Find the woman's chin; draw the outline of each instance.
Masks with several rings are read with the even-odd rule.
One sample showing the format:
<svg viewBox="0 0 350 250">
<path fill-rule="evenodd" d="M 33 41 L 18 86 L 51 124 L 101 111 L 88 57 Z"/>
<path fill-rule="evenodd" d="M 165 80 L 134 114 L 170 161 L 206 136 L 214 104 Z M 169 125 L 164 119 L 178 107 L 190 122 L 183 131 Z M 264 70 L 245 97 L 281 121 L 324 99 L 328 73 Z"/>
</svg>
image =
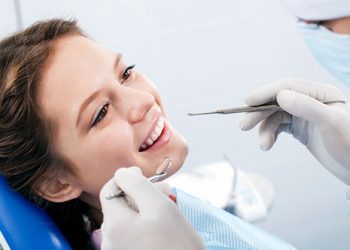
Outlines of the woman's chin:
<svg viewBox="0 0 350 250">
<path fill-rule="evenodd" d="M 189 149 L 187 142 L 183 136 L 179 134 L 178 135 L 179 139 L 176 149 L 173 150 L 174 153 L 168 155 L 173 158 L 171 159 L 173 160 L 171 168 L 169 170 L 169 174 L 167 175 L 168 177 L 174 174 L 181 169 L 187 157 Z"/>
</svg>

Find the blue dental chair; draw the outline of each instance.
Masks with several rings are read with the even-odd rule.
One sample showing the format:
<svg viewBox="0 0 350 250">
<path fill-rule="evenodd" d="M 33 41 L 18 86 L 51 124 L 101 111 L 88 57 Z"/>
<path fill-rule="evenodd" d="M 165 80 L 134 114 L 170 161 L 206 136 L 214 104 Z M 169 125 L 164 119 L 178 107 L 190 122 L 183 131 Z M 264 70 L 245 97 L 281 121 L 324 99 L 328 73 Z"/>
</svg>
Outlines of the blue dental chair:
<svg viewBox="0 0 350 250">
<path fill-rule="evenodd" d="M 10 249 L 14 250 L 18 249 L 22 250 L 37 249 L 35 250 L 45 249 L 66 250 L 71 248 L 55 224 L 44 211 L 32 204 L 10 188 L 7 184 L 4 178 L 0 177 L 0 250 Z"/>
</svg>

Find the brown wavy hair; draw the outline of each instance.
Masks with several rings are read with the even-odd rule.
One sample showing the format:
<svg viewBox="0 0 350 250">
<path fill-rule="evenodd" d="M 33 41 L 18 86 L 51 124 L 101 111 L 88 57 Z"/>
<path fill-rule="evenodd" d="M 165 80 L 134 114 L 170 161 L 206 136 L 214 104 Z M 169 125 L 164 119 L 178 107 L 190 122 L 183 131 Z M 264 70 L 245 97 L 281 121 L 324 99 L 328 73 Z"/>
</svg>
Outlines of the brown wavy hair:
<svg viewBox="0 0 350 250">
<path fill-rule="evenodd" d="M 28 28 L 4 39 L 0 43 L 0 174 L 6 178 L 10 186 L 28 199 L 46 210 L 56 223 L 70 244 L 74 249 L 92 249 L 90 242 L 90 236 L 91 230 L 97 228 L 101 219 L 100 214 L 83 202 L 77 199 L 62 203 L 56 203 L 50 202 L 39 196 L 35 191 L 39 184 L 47 178 L 54 178 L 61 171 L 69 171 L 73 173 L 72 169 L 62 156 L 56 154 L 52 148 L 52 140 L 51 136 L 53 126 L 41 114 L 37 99 L 39 86 L 43 72 L 53 50 L 55 40 L 64 36 L 75 35 L 85 36 L 74 20 L 53 19 L 45 21 L 37 22 Z"/>
</svg>

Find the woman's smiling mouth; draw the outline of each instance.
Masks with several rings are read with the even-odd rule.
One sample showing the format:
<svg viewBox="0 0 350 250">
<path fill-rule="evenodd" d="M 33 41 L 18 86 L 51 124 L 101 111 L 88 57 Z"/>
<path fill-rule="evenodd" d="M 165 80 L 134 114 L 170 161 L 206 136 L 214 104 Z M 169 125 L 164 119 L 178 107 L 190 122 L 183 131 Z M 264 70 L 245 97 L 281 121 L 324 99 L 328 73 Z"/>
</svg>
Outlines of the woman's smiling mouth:
<svg viewBox="0 0 350 250">
<path fill-rule="evenodd" d="M 157 122 L 153 129 L 148 135 L 144 142 L 142 144 L 139 149 L 139 152 L 143 152 L 152 148 L 156 148 L 160 147 L 165 144 L 169 141 L 172 135 L 172 132 L 162 117 L 160 117 Z"/>
</svg>

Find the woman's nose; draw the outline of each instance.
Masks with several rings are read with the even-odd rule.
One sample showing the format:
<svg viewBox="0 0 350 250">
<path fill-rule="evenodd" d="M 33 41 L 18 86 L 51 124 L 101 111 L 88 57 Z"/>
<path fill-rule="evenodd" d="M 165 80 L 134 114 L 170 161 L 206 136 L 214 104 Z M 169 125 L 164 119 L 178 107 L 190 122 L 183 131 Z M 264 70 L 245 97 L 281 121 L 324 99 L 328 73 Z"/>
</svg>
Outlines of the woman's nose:
<svg viewBox="0 0 350 250">
<path fill-rule="evenodd" d="M 145 114 L 152 108 L 155 103 L 155 98 L 151 93 L 144 91 L 126 87 L 122 89 L 124 90 L 119 92 L 120 95 L 118 99 L 121 100 L 121 101 L 120 105 L 122 105 L 125 112 L 125 116 L 126 116 L 129 123 L 136 123 L 144 119 Z"/>
</svg>

